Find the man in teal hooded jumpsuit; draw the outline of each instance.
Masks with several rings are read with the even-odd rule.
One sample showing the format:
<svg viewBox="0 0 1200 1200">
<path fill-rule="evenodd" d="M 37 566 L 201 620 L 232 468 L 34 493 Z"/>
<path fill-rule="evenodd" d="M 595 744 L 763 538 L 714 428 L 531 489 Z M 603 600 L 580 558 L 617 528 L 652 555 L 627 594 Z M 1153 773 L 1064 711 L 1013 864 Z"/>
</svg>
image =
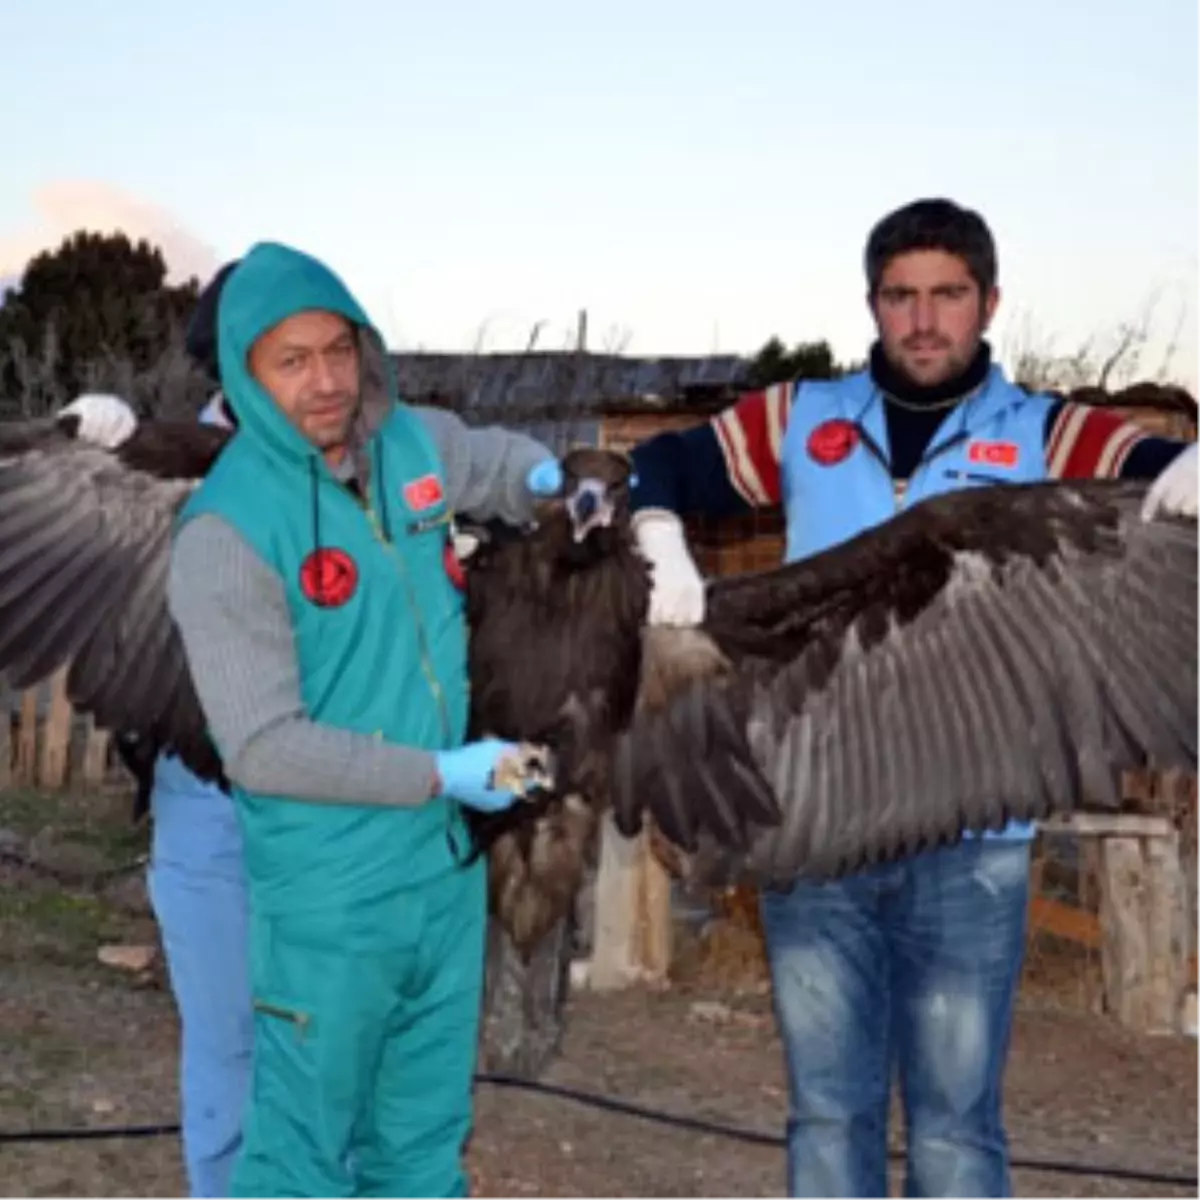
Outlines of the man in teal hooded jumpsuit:
<svg viewBox="0 0 1200 1200">
<path fill-rule="evenodd" d="M 250 968 L 255 1010 L 253 1078 L 233 1187 L 234 1195 L 454 1195 L 467 1191 L 460 1156 L 469 1129 L 484 957 L 485 865 L 462 865 L 468 843 L 462 805 L 493 811 L 514 801 L 492 778 L 511 746 L 495 740 L 464 744 L 468 704 L 465 616 L 448 533 L 456 510 L 518 521 L 529 518 L 534 494 L 555 491 L 562 476 L 547 448 L 515 433 L 469 429 L 451 415 L 398 403 L 381 340 L 343 283 L 319 261 L 270 242 L 253 247 L 224 285 L 218 318 L 221 383 L 239 430 L 184 509 L 173 547 L 168 594 L 214 743 L 221 752 L 237 804 L 250 890 Z"/>
</svg>

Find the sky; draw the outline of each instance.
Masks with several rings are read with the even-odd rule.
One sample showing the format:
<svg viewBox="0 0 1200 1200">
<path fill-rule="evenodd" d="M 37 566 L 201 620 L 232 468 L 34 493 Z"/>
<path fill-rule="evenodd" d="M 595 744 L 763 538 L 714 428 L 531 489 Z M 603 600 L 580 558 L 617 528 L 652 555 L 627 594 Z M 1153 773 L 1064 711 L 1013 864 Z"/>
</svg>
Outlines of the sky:
<svg viewBox="0 0 1200 1200">
<path fill-rule="evenodd" d="M 992 339 L 1002 361 L 1022 347 L 1062 352 L 1109 343 L 1123 321 L 1150 321 L 1143 375 L 1165 372 L 1194 389 L 1197 375 L 1197 6 L 1194 0 L 956 0 L 705 0 L 445 2 L 211 0 L 176 6 L 153 0 L 46 0 L 5 6 L 0 22 L 6 96 L 0 193 L 0 278 L 17 276 L 27 258 L 78 228 L 121 229 L 159 242 L 176 276 L 207 275 L 260 239 L 283 240 L 323 257 L 351 286 L 395 349 L 504 349 L 525 346 L 538 323 L 540 348 L 572 344 L 579 310 L 588 310 L 588 348 L 641 354 L 752 353 L 773 334 L 790 343 L 827 338 L 841 359 L 862 358 L 874 332 L 864 300 L 862 249 L 872 223 L 916 196 L 946 195 L 983 213 L 998 240 L 1002 300 Z"/>
</svg>

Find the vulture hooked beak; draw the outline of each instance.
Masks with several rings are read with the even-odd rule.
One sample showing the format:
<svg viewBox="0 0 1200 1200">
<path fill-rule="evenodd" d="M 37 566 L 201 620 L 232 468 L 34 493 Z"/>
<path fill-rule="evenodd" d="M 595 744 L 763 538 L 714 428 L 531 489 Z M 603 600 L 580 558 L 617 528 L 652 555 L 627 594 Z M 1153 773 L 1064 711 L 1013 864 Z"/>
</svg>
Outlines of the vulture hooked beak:
<svg viewBox="0 0 1200 1200">
<path fill-rule="evenodd" d="M 593 528 L 606 527 L 612 524 L 615 514 L 614 506 L 604 482 L 593 478 L 584 478 L 578 482 L 565 498 L 566 507 L 572 523 L 575 543 L 581 543 Z"/>
</svg>

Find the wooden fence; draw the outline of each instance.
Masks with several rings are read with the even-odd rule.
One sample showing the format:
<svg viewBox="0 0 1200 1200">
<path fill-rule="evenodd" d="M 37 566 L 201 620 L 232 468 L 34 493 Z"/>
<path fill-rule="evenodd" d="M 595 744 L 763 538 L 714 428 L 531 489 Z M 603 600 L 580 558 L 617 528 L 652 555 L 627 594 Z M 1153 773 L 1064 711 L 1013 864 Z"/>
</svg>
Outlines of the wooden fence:
<svg viewBox="0 0 1200 1200">
<path fill-rule="evenodd" d="M 0 787 L 36 787 L 54 790 L 68 786 L 84 789 L 98 788 L 111 780 L 113 773 L 110 751 L 110 733 L 94 727 L 91 719 L 74 711 L 66 696 L 66 670 L 53 676 L 41 686 L 16 693 L 5 684 L 0 684 L 10 716 L 8 724 L 0 722 Z"/>
</svg>

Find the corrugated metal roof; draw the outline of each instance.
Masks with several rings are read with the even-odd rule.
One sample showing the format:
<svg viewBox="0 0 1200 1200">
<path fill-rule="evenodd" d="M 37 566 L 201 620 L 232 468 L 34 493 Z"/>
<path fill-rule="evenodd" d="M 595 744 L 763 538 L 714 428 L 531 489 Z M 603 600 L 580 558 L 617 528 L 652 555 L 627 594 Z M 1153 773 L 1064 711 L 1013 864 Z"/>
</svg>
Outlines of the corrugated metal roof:
<svg viewBox="0 0 1200 1200">
<path fill-rule="evenodd" d="M 483 354 L 393 353 L 401 394 L 411 402 L 443 404 L 469 421 L 500 420 L 510 424 L 588 422 L 617 407 L 710 407 L 716 395 L 723 400 L 743 382 L 751 362 L 738 356 L 641 358 L 584 353 L 546 352 L 539 353 Z"/>
</svg>

